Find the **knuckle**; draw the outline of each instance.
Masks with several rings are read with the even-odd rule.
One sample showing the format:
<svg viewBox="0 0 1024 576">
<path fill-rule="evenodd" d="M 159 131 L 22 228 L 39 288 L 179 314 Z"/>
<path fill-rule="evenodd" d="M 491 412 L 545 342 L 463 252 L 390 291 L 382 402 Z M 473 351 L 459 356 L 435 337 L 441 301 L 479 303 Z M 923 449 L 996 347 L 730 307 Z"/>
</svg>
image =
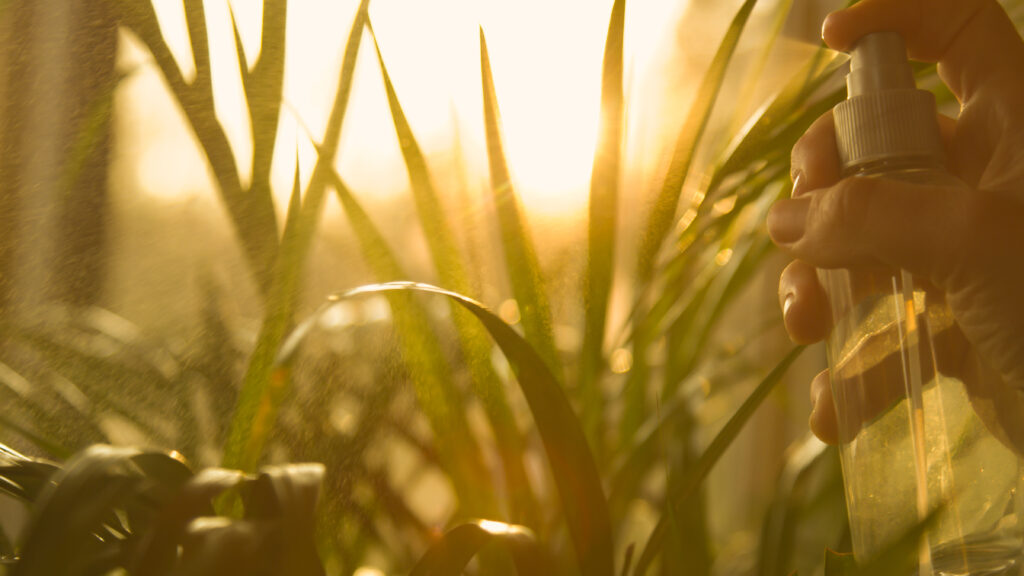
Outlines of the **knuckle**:
<svg viewBox="0 0 1024 576">
<path fill-rule="evenodd" d="M 834 150 L 834 131 L 832 113 L 828 112 L 818 118 L 797 141 L 791 150 L 790 159 L 790 174 L 791 178 L 800 173 L 808 173 L 813 177 L 818 176 L 818 172 L 829 171 L 821 169 L 823 165 L 831 166 L 830 158 L 827 153 L 830 148 L 826 144 L 833 142 L 830 149 Z"/>
<path fill-rule="evenodd" d="M 822 216 L 823 224 L 840 237 L 849 240 L 855 238 L 862 241 L 864 233 L 868 225 L 871 206 L 872 189 L 866 179 L 853 177 L 844 179 L 831 189 L 825 200 L 822 210 Z"/>
<path fill-rule="evenodd" d="M 1002 260 L 1008 257 L 1019 258 L 1018 251 L 1021 245 L 1021 229 L 1020 224 L 1024 219 L 1024 212 L 1018 202 L 1004 194 L 988 191 L 979 191 L 963 201 L 961 222 L 959 228 L 949 235 L 956 239 L 950 250 L 956 262 L 963 264 L 987 265 L 992 260 Z"/>
</svg>

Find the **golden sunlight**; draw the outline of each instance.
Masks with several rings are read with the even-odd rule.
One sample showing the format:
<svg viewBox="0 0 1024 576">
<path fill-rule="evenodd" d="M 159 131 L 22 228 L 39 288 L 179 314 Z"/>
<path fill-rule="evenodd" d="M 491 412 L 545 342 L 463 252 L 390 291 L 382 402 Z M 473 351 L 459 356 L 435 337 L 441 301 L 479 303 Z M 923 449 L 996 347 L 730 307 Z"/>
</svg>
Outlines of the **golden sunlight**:
<svg viewBox="0 0 1024 576">
<path fill-rule="evenodd" d="M 379 0 L 371 4 L 371 21 L 400 101 L 424 152 L 449 168 L 454 149 L 471 185 L 484 185 L 488 178 L 482 114 L 478 30 L 486 33 L 503 125 L 506 153 L 515 188 L 528 212 L 542 217 L 575 220 L 585 215 L 599 117 L 601 64 L 611 2 L 527 0 L 519 2 L 448 0 L 426 3 L 413 0 Z M 336 86 L 344 44 L 358 1 L 338 2 L 291 2 L 289 6 L 284 97 L 287 102 L 280 121 L 271 180 L 280 206 L 284 205 L 292 186 L 296 156 L 305 182 L 316 159 L 310 139 L 321 139 Z M 124 150 L 136 151 L 142 163 L 132 172 L 140 189 L 167 199 L 194 197 L 212 189 L 199 153 L 168 153 L 188 148 L 182 141 L 191 137 L 159 83 L 144 69 L 138 81 L 126 82 Z M 370 35 L 366 34 L 362 44 L 338 159 L 339 171 L 357 193 L 377 198 L 394 198 L 407 193 L 408 185 Z M 205 3 L 218 118 L 224 126 L 244 179 L 250 174 L 251 139 L 243 94 L 239 78 L 230 18 L 237 22 L 248 66 L 258 59 L 261 17 L 256 3 L 215 0 Z M 670 50 L 666 37 L 680 6 L 655 10 L 640 6 L 627 13 L 626 87 L 648 82 L 655 53 Z M 167 41 L 186 78 L 195 74 L 180 2 L 160 1 L 154 3 Z M 138 48 L 126 51 L 127 66 L 146 68 L 146 52 Z"/>
</svg>

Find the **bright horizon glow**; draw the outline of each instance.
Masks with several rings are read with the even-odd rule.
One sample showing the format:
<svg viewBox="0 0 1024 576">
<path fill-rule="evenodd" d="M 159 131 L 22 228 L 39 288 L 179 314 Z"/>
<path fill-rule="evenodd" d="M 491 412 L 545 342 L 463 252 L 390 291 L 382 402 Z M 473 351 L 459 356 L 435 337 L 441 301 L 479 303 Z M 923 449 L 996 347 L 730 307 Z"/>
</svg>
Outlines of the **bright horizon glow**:
<svg viewBox="0 0 1024 576">
<path fill-rule="evenodd" d="M 445 0 L 426 4 L 415 0 L 377 0 L 371 4 L 371 20 L 399 98 L 440 190 L 439 174 L 452 168 L 452 151 L 458 142 L 469 188 L 489 187 L 481 94 L 478 30 L 482 27 L 487 39 L 502 121 L 505 150 L 515 189 L 528 213 L 550 219 L 578 220 L 585 216 L 599 117 L 601 64 L 612 1 L 562 0 L 524 0 L 520 2 Z M 296 155 L 305 185 L 317 158 L 309 139 L 321 140 L 334 95 L 341 57 L 357 0 L 341 2 L 293 2 L 289 3 L 284 98 L 272 171 L 272 184 L 279 207 L 285 206 L 292 186 Z M 408 194 L 409 185 L 395 135 L 370 34 L 364 34 L 338 156 L 339 171 L 356 193 L 371 199 L 392 199 Z M 213 192 L 205 164 L 194 165 L 199 153 L 174 149 L 194 147 L 183 123 L 182 115 L 156 112 L 169 101 L 150 63 L 144 81 L 127 81 L 130 125 L 126 145 L 142 159 L 134 169 L 139 188 L 170 201 Z M 232 36 L 228 0 L 206 2 L 217 113 L 235 153 L 244 184 L 251 175 L 251 137 Z M 680 6 L 664 8 L 641 7 L 627 11 L 626 87 L 650 75 L 656 54 L 670 49 L 665 40 Z M 180 1 L 156 0 L 155 4 L 166 39 L 186 78 L 195 75 Z M 231 1 L 249 65 L 258 57 L 261 16 L 258 3 Z M 149 57 L 137 48 L 128 59 L 139 63 Z"/>
</svg>

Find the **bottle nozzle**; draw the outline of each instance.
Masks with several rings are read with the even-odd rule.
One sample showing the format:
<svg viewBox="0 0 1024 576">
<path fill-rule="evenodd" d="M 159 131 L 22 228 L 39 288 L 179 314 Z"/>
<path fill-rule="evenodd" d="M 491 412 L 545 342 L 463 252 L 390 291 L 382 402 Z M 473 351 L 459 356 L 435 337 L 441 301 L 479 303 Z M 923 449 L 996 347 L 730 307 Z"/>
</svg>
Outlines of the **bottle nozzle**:
<svg viewBox="0 0 1024 576">
<path fill-rule="evenodd" d="M 834 108 L 838 152 L 845 171 L 881 160 L 913 157 L 941 163 L 943 150 L 937 122 L 935 100 L 931 93 L 916 89 L 912 68 L 908 61 L 903 38 L 896 32 L 878 32 L 865 35 L 856 43 L 851 52 L 850 71 L 847 77 L 848 99 Z"/>
<path fill-rule="evenodd" d="M 847 78 L 848 97 L 891 90 L 915 89 L 912 67 L 908 63 L 904 39 L 896 32 L 878 32 L 866 35 L 859 40 L 851 51 L 850 72 Z"/>
</svg>

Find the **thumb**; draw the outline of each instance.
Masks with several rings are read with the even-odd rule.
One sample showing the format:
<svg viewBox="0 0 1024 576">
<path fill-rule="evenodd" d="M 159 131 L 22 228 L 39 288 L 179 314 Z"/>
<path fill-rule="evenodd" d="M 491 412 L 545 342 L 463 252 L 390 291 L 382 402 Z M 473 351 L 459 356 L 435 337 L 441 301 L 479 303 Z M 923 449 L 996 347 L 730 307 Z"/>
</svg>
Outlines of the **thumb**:
<svg viewBox="0 0 1024 576">
<path fill-rule="evenodd" d="M 821 268 L 840 268 L 881 265 L 893 268 L 902 268 L 942 286 L 956 268 L 966 231 L 966 214 L 970 192 L 966 187 L 924 185 L 886 178 L 850 177 L 831 187 L 813 191 L 796 199 L 781 200 L 771 207 L 767 220 L 768 230 L 774 242 L 795 257 Z"/>
</svg>

